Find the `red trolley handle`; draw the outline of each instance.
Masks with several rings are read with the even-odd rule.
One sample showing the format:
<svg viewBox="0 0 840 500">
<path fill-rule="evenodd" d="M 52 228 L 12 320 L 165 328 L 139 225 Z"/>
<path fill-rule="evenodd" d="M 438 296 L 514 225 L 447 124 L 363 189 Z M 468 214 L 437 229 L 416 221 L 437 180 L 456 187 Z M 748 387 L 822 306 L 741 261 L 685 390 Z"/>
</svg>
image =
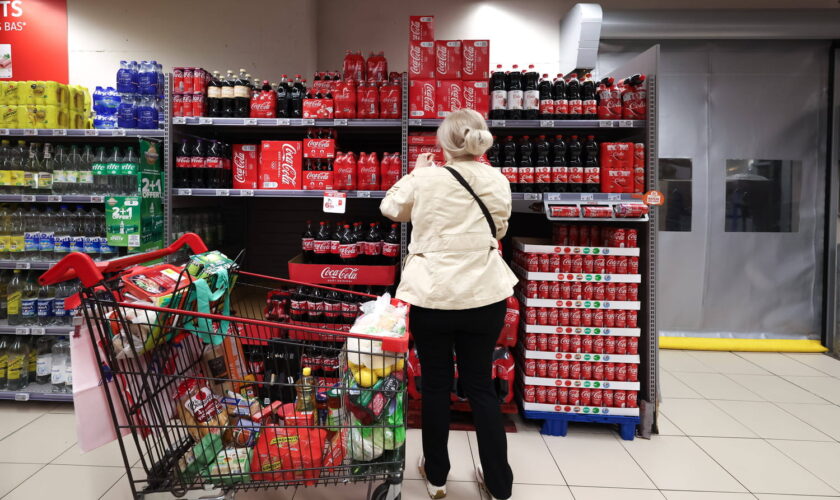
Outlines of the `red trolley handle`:
<svg viewBox="0 0 840 500">
<path fill-rule="evenodd" d="M 166 248 L 153 251 L 100 262 L 93 261 L 88 255 L 78 252 L 74 252 L 64 257 L 40 276 L 38 280 L 41 285 L 50 285 L 78 278 L 84 286 L 90 288 L 104 281 L 104 273 L 111 273 L 124 270 L 132 266 L 158 259 L 175 253 L 185 246 L 189 246 L 194 254 L 206 253 L 208 249 L 200 237 L 194 233 L 186 233 Z"/>
</svg>

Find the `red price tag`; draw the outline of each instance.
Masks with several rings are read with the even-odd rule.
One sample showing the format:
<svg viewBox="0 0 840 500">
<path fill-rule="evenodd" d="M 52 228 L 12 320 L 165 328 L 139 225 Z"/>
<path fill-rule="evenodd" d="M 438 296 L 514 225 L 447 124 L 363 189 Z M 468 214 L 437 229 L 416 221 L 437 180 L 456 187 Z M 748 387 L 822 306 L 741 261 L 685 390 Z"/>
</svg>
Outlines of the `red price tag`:
<svg viewBox="0 0 840 500">
<path fill-rule="evenodd" d="M 346 201 L 347 195 L 345 192 L 333 191 L 324 191 L 323 210 L 326 213 L 346 213 Z"/>
<path fill-rule="evenodd" d="M 649 191 L 643 195 L 642 199 L 645 204 L 650 206 L 651 205 L 660 206 L 664 204 L 664 197 L 662 193 L 658 191 Z"/>
</svg>

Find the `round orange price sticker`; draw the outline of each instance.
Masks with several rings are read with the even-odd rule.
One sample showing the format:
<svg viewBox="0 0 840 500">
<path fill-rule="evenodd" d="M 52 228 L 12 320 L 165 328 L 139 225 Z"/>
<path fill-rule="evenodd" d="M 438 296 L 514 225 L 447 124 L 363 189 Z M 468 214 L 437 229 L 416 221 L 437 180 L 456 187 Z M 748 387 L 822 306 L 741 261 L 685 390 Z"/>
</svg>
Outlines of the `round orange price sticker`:
<svg viewBox="0 0 840 500">
<path fill-rule="evenodd" d="M 651 205 L 660 206 L 664 204 L 664 197 L 662 193 L 654 190 L 655 191 L 649 191 L 644 194 L 642 198 L 643 203 L 647 205 Z"/>
</svg>

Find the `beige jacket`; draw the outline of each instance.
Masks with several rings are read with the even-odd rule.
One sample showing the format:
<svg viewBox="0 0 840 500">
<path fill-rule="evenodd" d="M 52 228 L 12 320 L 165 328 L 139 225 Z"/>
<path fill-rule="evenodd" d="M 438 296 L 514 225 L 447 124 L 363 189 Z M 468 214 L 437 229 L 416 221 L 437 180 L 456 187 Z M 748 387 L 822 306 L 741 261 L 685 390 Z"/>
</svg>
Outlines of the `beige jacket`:
<svg viewBox="0 0 840 500">
<path fill-rule="evenodd" d="M 503 175 L 493 168 L 477 162 L 468 161 L 449 164 L 464 177 L 491 213 L 497 230 L 495 237 L 491 236 L 489 224 L 474 198 L 446 169 L 439 167 L 425 167 L 416 169 L 396 183 L 387 193 L 380 206 L 383 215 L 397 222 L 412 222 L 413 226 L 409 251 L 396 297 L 413 305 L 428 308 L 458 310 L 485 306 L 502 300 L 512 295 L 512 288 L 519 281 L 499 254 L 497 239 L 501 239 L 506 233 L 511 212 L 511 193 L 509 183 Z"/>
</svg>

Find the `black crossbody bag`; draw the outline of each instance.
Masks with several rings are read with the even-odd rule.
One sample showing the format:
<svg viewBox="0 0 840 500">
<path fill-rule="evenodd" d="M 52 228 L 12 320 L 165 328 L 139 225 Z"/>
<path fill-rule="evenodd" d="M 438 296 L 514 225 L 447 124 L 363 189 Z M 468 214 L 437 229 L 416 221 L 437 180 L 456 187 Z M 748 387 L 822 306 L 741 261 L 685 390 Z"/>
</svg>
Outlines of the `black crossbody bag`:
<svg viewBox="0 0 840 500">
<path fill-rule="evenodd" d="M 489 225 L 491 231 L 491 235 L 495 240 L 496 236 L 496 226 L 488 209 L 482 200 L 481 200 L 461 174 L 451 167 L 447 166 L 444 166 L 455 178 L 473 197 L 478 204 Z"/>
</svg>

